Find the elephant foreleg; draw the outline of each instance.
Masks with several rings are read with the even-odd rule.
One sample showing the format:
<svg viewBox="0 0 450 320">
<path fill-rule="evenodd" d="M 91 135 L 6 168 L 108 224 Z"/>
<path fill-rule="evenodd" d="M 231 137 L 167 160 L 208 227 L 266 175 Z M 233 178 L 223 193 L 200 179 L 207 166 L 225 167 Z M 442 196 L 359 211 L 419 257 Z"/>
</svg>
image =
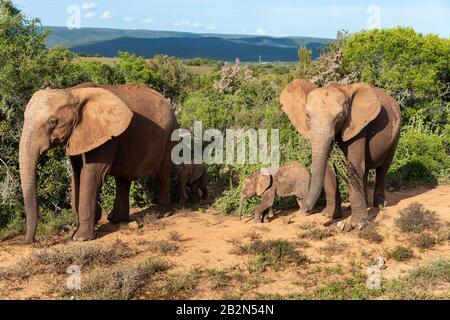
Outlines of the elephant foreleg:
<svg viewBox="0 0 450 320">
<path fill-rule="evenodd" d="M 79 218 L 78 213 L 79 199 L 80 177 L 81 170 L 82 164 L 80 157 L 70 157 L 71 167 L 72 165 L 71 184 L 71 204 L 72 210 L 77 216 L 77 221 Z"/>
<path fill-rule="evenodd" d="M 324 215 L 332 219 L 342 218 L 341 204 L 341 200 L 336 176 L 329 162 L 326 167 L 325 177 L 324 184 L 324 189 L 326 196 L 326 207 L 323 212 L 323 216 Z"/>
<path fill-rule="evenodd" d="M 349 187 L 349 196 L 352 210 L 351 227 L 362 227 L 368 220 L 368 216 L 366 198 L 364 187 L 364 177 L 366 173 L 365 156 L 365 151 L 366 139 L 363 133 L 356 140 L 349 145 L 347 154 Z"/>
<path fill-rule="evenodd" d="M 267 190 L 263 193 L 261 197 L 261 201 L 257 208 L 256 207 L 254 221 L 257 223 L 263 223 L 264 219 L 267 214 L 268 209 L 270 209 L 274 202 L 275 198 L 275 192 L 274 188 L 272 188 Z"/>
<path fill-rule="evenodd" d="M 119 177 L 115 177 L 116 185 L 116 194 L 115 198 L 114 207 L 112 211 L 108 216 L 108 220 L 113 223 L 125 223 L 129 221 L 129 209 L 130 211 L 129 202 L 129 194 L 131 185 L 131 181 Z"/>
<path fill-rule="evenodd" d="M 77 230 L 73 236 L 73 240 L 81 241 L 92 240 L 95 236 L 95 222 L 98 203 L 97 200 L 101 187 L 107 174 L 107 170 L 104 164 L 95 164 L 93 165 L 83 166 L 80 176 L 80 186 L 78 210 L 79 218 L 79 225 Z"/>
<path fill-rule="evenodd" d="M 376 169 L 376 182 L 373 201 L 373 206 L 380 208 L 386 206 L 385 194 L 385 190 L 386 178 L 391 164 L 394 156 L 397 145 L 396 143 L 391 150 L 388 156 L 382 166 Z"/>
</svg>

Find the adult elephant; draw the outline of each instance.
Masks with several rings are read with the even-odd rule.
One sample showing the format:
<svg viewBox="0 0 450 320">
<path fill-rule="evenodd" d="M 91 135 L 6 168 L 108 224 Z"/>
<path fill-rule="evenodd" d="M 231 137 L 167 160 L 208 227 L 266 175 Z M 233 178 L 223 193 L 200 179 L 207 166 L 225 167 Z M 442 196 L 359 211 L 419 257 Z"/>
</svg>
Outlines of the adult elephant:
<svg viewBox="0 0 450 320">
<path fill-rule="evenodd" d="M 349 187 L 349 195 L 351 204 L 352 216 L 350 222 L 344 226 L 347 230 L 357 226 L 361 227 L 368 221 L 367 202 L 367 178 L 369 169 L 376 169 L 376 182 L 373 206 L 385 206 L 385 179 L 399 140 L 401 121 L 401 115 L 399 106 L 396 101 L 383 90 L 369 85 L 360 83 L 347 86 L 333 84 L 320 88 L 308 81 L 299 79 L 293 81 L 285 88 L 280 97 L 282 108 L 300 134 L 311 141 L 312 151 L 312 157 L 311 180 L 305 206 L 306 215 L 310 213 L 324 187 L 327 204 L 324 214 L 332 218 L 341 218 L 341 203 L 335 174 L 327 162 L 333 141 L 337 142 L 345 155 L 347 160 Z"/>
<path fill-rule="evenodd" d="M 81 241 L 93 239 L 95 225 L 101 217 L 101 209 L 98 203 L 98 196 L 107 175 L 115 176 L 116 186 L 116 194 L 114 207 L 107 219 L 115 223 L 128 221 L 129 215 L 129 194 L 131 182 L 143 176 L 151 175 L 159 177 L 160 194 L 159 201 L 162 206 L 170 206 L 171 146 L 171 134 L 178 126 L 171 104 L 159 93 L 143 85 L 133 84 L 118 86 L 103 86 L 90 83 L 85 84 L 66 89 L 47 89 L 38 91 L 33 95 L 26 108 L 19 153 L 20 174 L 27 221 L 26 241 L 31 243 L 35 240 L 38 212 L 36 189 L 36 166 L 41 155 L 51 148 L 60 145 L 66 145 L 72 168 L 72 207 L 78 217 L 79 225 L 72 239 Z"/>
</svg>

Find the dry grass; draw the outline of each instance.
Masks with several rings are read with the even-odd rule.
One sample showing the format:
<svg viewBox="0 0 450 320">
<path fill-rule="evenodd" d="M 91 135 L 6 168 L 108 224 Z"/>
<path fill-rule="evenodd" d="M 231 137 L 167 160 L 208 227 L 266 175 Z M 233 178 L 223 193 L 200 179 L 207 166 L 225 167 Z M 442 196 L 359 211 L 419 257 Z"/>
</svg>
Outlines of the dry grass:
<svg viewBox="0 0 450 320">
<path fill-rule="evenodd" d="M 169 234 L 169 240 L 171 241 L 178 242 L 182 242 L 186 240 L 183 237 L 179 232 L 175 231 L 171 231 Z"/>
<path fill-rule="evenodd" d="M 412 250 L 408 248 L 399 245 L 393 249 L 387 252 L 387 257 L 394 260 L 402 262 L 410 260 L 414 255 Z"/>
<path fill-rule="evenodd" d="M 98 266 L 103 266 L 112 265 L 123 259 L 133 256 L 137 253 L 123 242 L 118 241 L 108 245 L 101 245 L 93 242 L 83 243 L 72 243 L 69 245 L 62 245 L 56 246 L 50 249 L 44 249 L 34 252 L 11 265 L 0 270 L 0 276 L 7 278 L 12 277 L 24 278 L 28 276 L 43 273 L 51 273 L 64 274 L 69 266 L 76 265 L 82 269 Z"/>
<path fill-rule="evenodd" d="M 316 241 L 320 241 L 327 238 L 334 236 L 336 233 L 335 231 L 329 228 L 325 229 L 323 228 L 313 227 L 313 228 L 299 233 L 299 238 L 302 239 L 307 239 Z"/>
<path fill-rule="evenodd" d="M 294 245 L 286 240 L 282 239 L 276 240 L 268 240 L 264 241 L 260 240 L 256 240 L 247 244 L 236 244 L 231 253 L 239 255 L 256 255 L 257 259 L 252 264 L 251 269 L 262 271 L 269 267 L 275 270 L 278 270 L 292 264 L 298 266 L 307 263 L 309 259 L 295 250 Z"/>
<path fill-rule="evenodd" d="M 359 232 L 359 237 L 370 242 L 375 243 L 379 243 L 383 242 L 384 239 L 382 235 L 378 232 L 375 224 L 371 223 L 364 228 Z"/>
<path fill-rule="evenodd" d="M 343 242 L 335 241 L 328 241 L 324 247 L 319 248 L 319 251 L 324 254 L 328 256 L 332 256 L 344 253 L 348 248 L 348 244 Z"/>
<path fill-rule="evenodd" d="M 154 297 L 158 298 L 171 299 L 177 299 L 187 298 L 197 287 L 199 283 L 200 275 L 200 270 L 196 269 L 193 269 L 186 274 L 172 274 L 168 275 L 160 285 L 158 289 L 159 293 L 155 292 L 153 293 Z"/>
<path fill-rule="evenodd" d="M 426 230 L 433 230 L 435 231 L 439 229 L 440 225 L 436 212 L 431 211 L 424 208 L 422 204 L 416 202 L 411 204 L 407 207 L 400 211 L 400 217 L 395 222 L 398 228 L 403 232 L 408 232 L 419 233 Z"/>
<path fill-rule="evenodd" d="M 153 252 L 158 253 L 165 255 L 176 254 L 179 250 L 180 248 L 175 242 L 166 240 L 144 240 L 140 242 L 140 245 L 144 246 Z"/>
<path fill-rule="evenodd" d="M 422 233 L 418 235 L 411 239 L 411 243 L 418 248 L 423 250 L 426 249 L 430 249 L 434 247 L 437 243 L 438 239 L 432 235 L 428 233 Z"/>
<path fill-rule="evenodd" d="M 134 298 L 141 293 L 142 289 L 149 284 L 156 275 L 164 272 L 169 269 L 169 265 L 164 261 L 157 259 L 145 261 L 133 266 L 117 266 L 110 270 L 97 269 L 86 276 L 82 281 L 82 288 L 80 292 L 76 294 L 76 298 L 83 299 L 106 300 L 125 300 Z M 67 292 L 68 295 L 74 292 Z"/>
</svg>

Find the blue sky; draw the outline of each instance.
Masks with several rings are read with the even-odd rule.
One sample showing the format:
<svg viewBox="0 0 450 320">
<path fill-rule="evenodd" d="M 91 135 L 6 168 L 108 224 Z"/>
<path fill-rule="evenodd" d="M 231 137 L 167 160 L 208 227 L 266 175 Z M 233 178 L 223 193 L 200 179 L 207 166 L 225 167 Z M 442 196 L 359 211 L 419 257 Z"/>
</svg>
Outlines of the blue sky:
<svg viewBox="0 0 450 320">
<path fill-rule="evenodd" d="M 335 1 L 327 0 L 283 0 L 279 1 L 269 0 L 218 0 L 214 1 L 200 0 L 43 0 L 13 0 L 28 16 L 41 18 L 43 25 L 66 26 L 68 17 L 67 8 L 71 5 L 77 5 L 81 13 L 81 27 L 99 27 L 129 29 L 145 29 L 182 31 L 204 33 L 253 34 L 280 36 L 292 35 L 334 38 L 338 30 L 343 29 L 353 32 L 369 28 L 374 22 L 384 28 L 400 25 L 413 27 L 416 31 L 424 33 L 436 33 L 447 38 L 450 34 L 450 1 L 446 0 L 417 1 L 413 0 L 388 1 L 384 0 L 361 1 L 351 0 Z"/>
</svg>

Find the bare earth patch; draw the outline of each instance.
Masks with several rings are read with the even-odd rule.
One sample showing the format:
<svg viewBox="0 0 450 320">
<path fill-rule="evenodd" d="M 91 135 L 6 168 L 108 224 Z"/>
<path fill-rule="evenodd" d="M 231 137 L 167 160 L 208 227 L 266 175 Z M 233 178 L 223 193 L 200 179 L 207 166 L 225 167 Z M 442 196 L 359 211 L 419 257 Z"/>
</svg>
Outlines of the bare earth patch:
<svg viewBox="0 0 450 320">
<path fill-rule="evenodd" d="M 200 299 L 243 298 L 280 298 L 303 299 L 314 298 L 361 299 L 450 297 L 449 265 L 450 261 L 450 186 L 441 186 L 434 188 L 423 187 L 387 193 L 388 207 L 379 211 L 371 207 L 370 214 L 375 217 L 375 229 L 363 234 L 358 231 L 343 233 L 325 217 L 319 213 L 306 217 L 297 213 L 289 216 L 292 223 L 285 223 L 285 212 L 268 223 L 258 225 L 235 217 L 222 216 L 205 206 L 198 211 L 180 210 L 170 217 L 156 218 L 153 209 L 134 209 L 132 219 L 139 221 L 139 228 L 110 225 L 103 217 L 98 230 L 99 238 L 89 243 L 84 251 L 74 243 L 67 241 L 67 235 L 40 242 L 34 245 L 23 245 L 21 237 L 0 242 L 0 299 L 62 299 L 71 297 L 65 285 L 69 275 L 63 272 L 68 265 L 82 261 L 81 276 L 90 288 L 97 288 L 100 282 L 110 283 L 107 291 L 73 294 L 81 298 L 108 298 L 109 291 L 113 292 L 109 298 L 165 299 L 176 298 Z M 441 226 L 439 230 L 427 230 L 424 236 L 402 232 L 396 224 L 402 210 L 415 201 L 435 212 Z M 366 270 L 378 257 L 386 258 L 386 268 L 382 270 L 384 291 L 371 291 L 365 288 Z M 135 272 L 154 259 L 160 259 L 164 267 L 141 277 Z M 388 254 L 399 246 L 407 248 L 414 254 L 408 260 L 398 261 Z M 39 266 L 20 277 L 21 271 L 13 267 L 32 268 L 36 261 L 57 261 L 57 267 Z M 102 275 L 108 270 L 121 277 L 112 283 Z M 238 245 L 250 248 L 248 254 L 235 254 Z M 274 263 L 273 257 L 286 257 L 287 263 Z M 259 245 L 274 245 L 275 249 L 259 250 Z M 113 245 L 125 253 L 114 255 Z M 428 237 L 440 240 L 428 245 Z M 423 270 L 416 270 L 420 266 L 426 266 Z M 348 216 L 348 208 L 344 213 Z"/>
</svg>

